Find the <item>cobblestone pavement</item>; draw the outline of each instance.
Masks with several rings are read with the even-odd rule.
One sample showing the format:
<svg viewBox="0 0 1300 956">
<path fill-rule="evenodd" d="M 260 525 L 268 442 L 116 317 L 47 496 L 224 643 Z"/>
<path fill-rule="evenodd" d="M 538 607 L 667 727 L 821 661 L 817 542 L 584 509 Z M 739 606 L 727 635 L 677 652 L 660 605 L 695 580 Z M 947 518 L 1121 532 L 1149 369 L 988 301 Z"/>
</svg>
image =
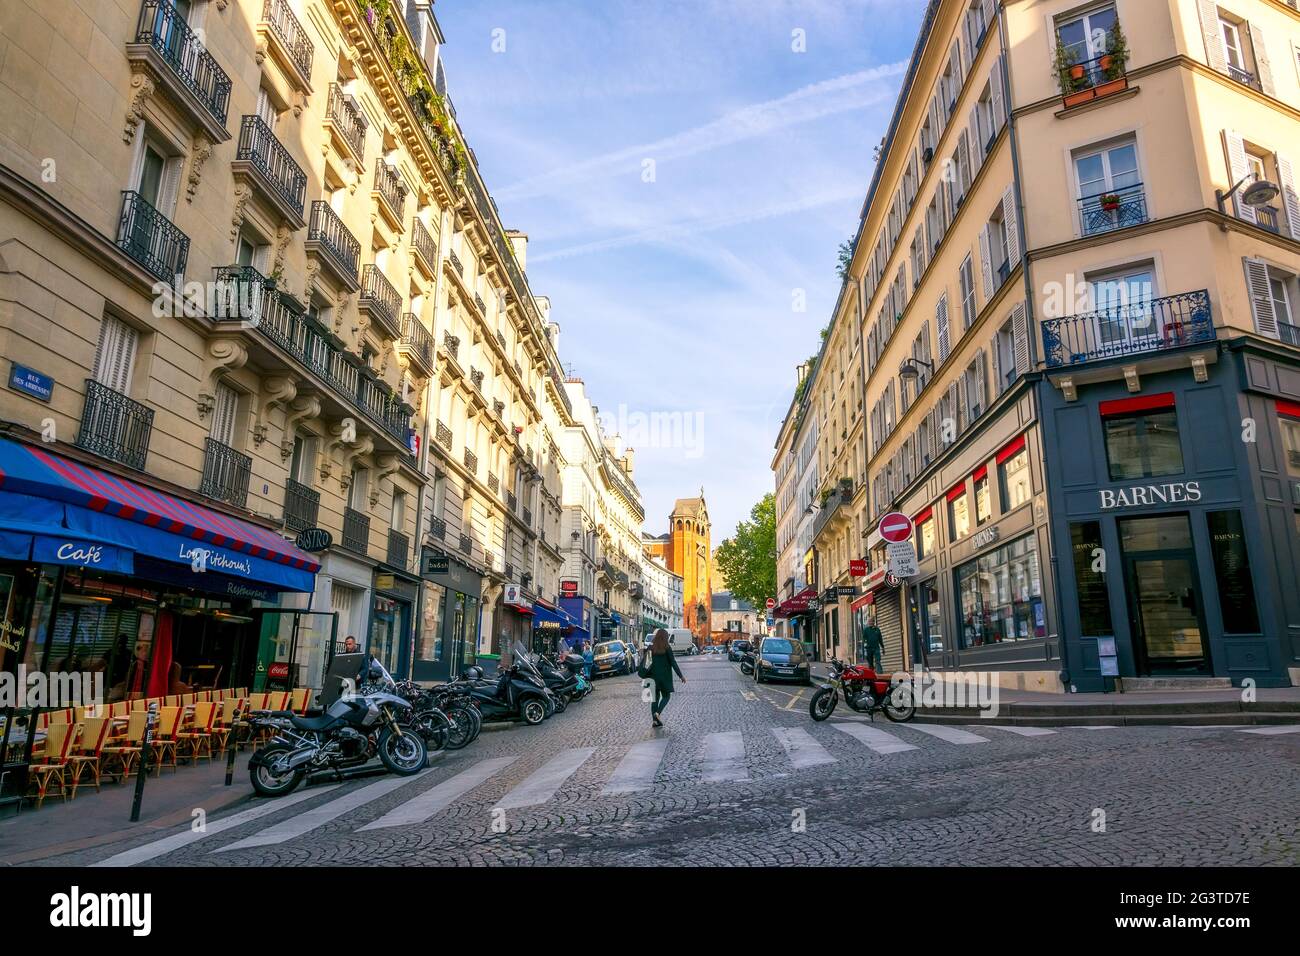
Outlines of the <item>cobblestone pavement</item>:
<svg viewBox="0 0 1300 956">
<path fill-rule="evenodd" d="M 383 863 L 410 865 L 487 864 L 764 864 L 1295 865 L 1300 862 L 1300 728 L 1170 727 L 1011 729 L 982 724 L 959 728 L 846 718 L 815 725 L 807 715 L 807 690 L 756 685 L 725 660 L 689 659 L 660 731 L 652 728 L 636 677 L 600 679 L 595 694 L 539 726 L 487 731 L 467 750 L 443 756 L 416 778 L 379 777 L 309 788 L 280 801 L 255 800 L 209 819 L 206 834 L 179 826 L 172 837 L 141 837 L 41 861 L 66 864 L 237 866 Z"/>
</svg>

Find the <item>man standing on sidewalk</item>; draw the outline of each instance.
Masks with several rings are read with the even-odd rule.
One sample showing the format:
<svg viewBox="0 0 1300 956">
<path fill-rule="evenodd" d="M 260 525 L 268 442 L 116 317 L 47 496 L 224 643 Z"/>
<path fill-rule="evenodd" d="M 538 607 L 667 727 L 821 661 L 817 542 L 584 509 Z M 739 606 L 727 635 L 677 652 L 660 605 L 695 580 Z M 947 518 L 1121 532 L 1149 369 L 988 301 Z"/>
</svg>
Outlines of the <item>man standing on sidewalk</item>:
<svg viewBox="0 0 1300 956">
<path fill-rule="evenodd" d="M 880 671 L 883 646 L 883 636 L 881 631 L 875 624 L 873 619 L 868 618 L 862 628 L 862 646 L 866 665 L 877 671 Z"/>
</svg>

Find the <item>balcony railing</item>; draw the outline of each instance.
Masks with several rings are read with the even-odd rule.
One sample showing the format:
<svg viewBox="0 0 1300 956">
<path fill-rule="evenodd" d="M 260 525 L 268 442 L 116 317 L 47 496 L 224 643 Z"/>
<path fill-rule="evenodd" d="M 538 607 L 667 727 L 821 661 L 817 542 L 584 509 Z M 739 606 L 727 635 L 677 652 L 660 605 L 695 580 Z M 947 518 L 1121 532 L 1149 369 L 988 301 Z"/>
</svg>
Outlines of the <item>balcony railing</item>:
<svg viewBox="0 0 1300 956">
<path fill-rule="evenodd" d="M 451 264 L 457 275 L 463 276 L 463 267 L 459 257 L 455 251 L 450 251 L 448 256 Z"/>
<path fill-rule="evenodd" d="M 480 314 L 486 316 L 486 305 L 480 294 L 474 294 L 474 302 Z"/>
<path fill-rule="evenodd" d="M 136 191 L 123 191 L 123 206 L 118 230 L 117 243 L 119 247 L 157 278 L 169 283 L 183 275 L 187 263 L 190 239 Z"/>
<path fill-rule="evenodd" d="M 840 481 L 824 499 L 814 522 L 814 538 L 818 536 L 827 523 L 831 521 L 841 509 L 849 505 L 854 495 L 853 481 L 845 479 Z"/>
<path fill-rule="evenodd" d="M 445 540 L 447 532 L 446 520 L 438 516 L 431 519 L 430 530 L 433 537 L 440 540 Z"/>
<path fill-rule="evenodd" d="M 247 456 L 208 436 L 205 442 L 205 451 L 203 472 L 199 490 L 202 495 L 242 508 L 246 507 L 252 460 Z"/>
<path fill-rule="evenodd" d="M 287 531 L 298 532 L 317 527 L 320 501 L 320 493 L 293 479 L 287 479 L 285 485 L 284 524 Z"/>
<path fill-rule="evenodd" d="M 334 261 L 340 271 L 355 283 L 357 279 L 360 251 L 360 243 L 351 233 L 329 203 L 323 200 L 317 200 L 312 202 L 311 215 L 307 239 L 319 243 Z"/>
<path fill-rule="evenodd" d="M 469 470 L 471 474 L 477 474 L 478 464 L 478 456 L 467 448 L 464 453 L 463 459 L 465 467 Z"/>
<path fill-rule="evenodd" d="M 1042 326 L 1045 360 L 1048 367 L 1059 367 L 1123 356 L 1155 352 L 1215 341 L 1215 333 L 1208 290 L 1201 290 L 1156 298 L 1146 298 L 1087 314 L 1044 320 Z"/>
<path fill-rule="evenodd" d="M 1262 91 L 1260 83 L 1256 75 L 1246 70 L 1238 68 L 1229 64 L 1227 67 L 1227 73 L 1230 78 L 1241 84 L 1249 87 L 1258 91 Z"/>
<path fill-rule="evenodd" d="M 388 536 L 386 559 L 386 563 L 391 566 L 403 570 L 407 570 L 409 566 L 410 540 L 408 536 L 395 530 L 390 530 Z"/>
<path fill-rule="evenodd" d="M 470 554 L 472 550 L 472 541 L 469 535 L 464 534 L 460 534 L 458 543 L 459 549 L 462 553 Z"/>
<path fill-rule="evenodd" d="M 435 365 L 434 358 L 434 339 L 432 333 L 423 325 L 414 313 L 405 313 L 401 321 L 401 345 L 415 355 L 417 361 L 428 371 L 432 371 Z"/>
<path fill-rule="evenodd" d="M 995 291 L 1003 286 L 1008 279 L 1010 274 L 1010 262 L 1007 258 L 997 267 L 995 277 Z"/>
<path fill-rule="evenodd" d="M 249 162 L 267 178 L 276 195 L 301 218 L 304 210 L 306 175 L 262 118 L 256 115 L 246 115 L 242 117 L 236 160 Z"/>
<path fill-rule="evenodd" d="M 460 341 L 458 336 L 453 335 L 449 332 L 444 332 L 443 343 L 448 354 L 454 359 L 458 359 L 458 353 Z"/>
<path fill-rule="evenodd" d="M 287 52 L 291 60 L 304 77 L 310 78 L 314 47 L 307 33 L 291 9 L 288 0 L 266 0 L 264 5 L 262 19 L 268 24 Z"/>
<path fill-rule="evenodd" d="M 509 511 L 513 513 L 517 510 L 517 505 L 518 503 L 516 494 L 509 490 L 506 495 L 506 501 Z"/>
<path fill-rule="evenodd" d="M 426 267 L 426 273 L 431 275 L 437 266 L 437 244 L 421 220 L 417 217 L 413 219 L 411 239 L 411 245 Z"/>
<path fill-rule="evenodd" d="M 379 317 L 390 338 L 397 338 L 402 330 L 400 320 L 402 304 L 401 294 L 392 284 L 375 263 L 365 265 L 362 271 L 362 281 L 359 307 L 370 311 Z"/>
<path fill-rule="evenodd" d="M 531 527 L 532 523 L 532 511 L 526 507 L 523 510 L 523 516 L 524 524 Z"/>
<path fill-rule="evenodd" d="M 471 368 L 470 375 L 472 383 L 476 389 L 481 392 L 485 373 L 482 371 L 477 369 Z"/>
<path fill-rule="evenodd" d="M 342 545 L 349 550 L 364 555 L 368 550 L 370 517 L 347 506 L 344 510 L 343 521 Z"/>
<path fill-rule="evenodd" d="M 1095 235 L 1145 223 L 1148 218 L 1143 183 L 1133 185 L 1079 199 L 1080 218 L 1083 235 Z"/>
<path fill-rule="evenodd" d="M 1278 234 L 1280 231 L 1280 225 L 1279 210 L 1270 206 L 1261 206 L 1257 207 L 1253 207 L 1256 219 L 1256 224 L 1266 230 Z"/>
<path fill-rule="evenodd" d="M 327 116 L 359 162 L 363 158 L 364 152 L 364 139 L 368 124 L 362 112 L 352 99 L 336 84 L 330 84 L 327 108 Z"/>
<path fill-rule="evenodd" d="M 92 379 L 85 382 L 85 400 L 76 445 L 109 460 L 143 471 L 145 467 L 154 414 L 153 410 Z"/>
<path fill-rule="evenodd" d="M 435 439 L 437 443 L 443 446 L 446 450 L 450 451 L 453 443 L 453 435 L 449 427 L 440 420 L 436 422 Z"/>
<path fill-rule="evenodd" d="M 1280 341 L 1293 346 L 1300 346 L 1300 325 L 1295 325 L 1280 321 L 1278 323 Z"/>
<path fill-rule="evenodd" d="M 171 0 L 143 0 L 135 39 L 137 43 L 148 44 L 174 72 L 181 82 L 200 102 L 205 110 L 223 127 L 226 121 L 232 84 L 229 77 L 205 48 L 199 36 L 188 24 Z"/>
<path fill-rule="evenodd" d="M 1124 59 L 1108 53 L 1070 65 L 1059 78 L 1063 94 L 1063 103 L 1066 108 L 1076 106 L 1127 89 L 1128 85 Z"/>
<path fill-rule="evenodd" d="M 499 477 L 495 474 L 489 472 L 487 483 L 490 492 L 497 494 L 500 488 Z"/>
<path fill-rule="evenodd" d="M 376 165 L 374 185 L 375 191 L 395 214 L 399 223 L 403 219 L 407 189 L 397 168 L 385 162 L 380 162 Z"/>
</svg>

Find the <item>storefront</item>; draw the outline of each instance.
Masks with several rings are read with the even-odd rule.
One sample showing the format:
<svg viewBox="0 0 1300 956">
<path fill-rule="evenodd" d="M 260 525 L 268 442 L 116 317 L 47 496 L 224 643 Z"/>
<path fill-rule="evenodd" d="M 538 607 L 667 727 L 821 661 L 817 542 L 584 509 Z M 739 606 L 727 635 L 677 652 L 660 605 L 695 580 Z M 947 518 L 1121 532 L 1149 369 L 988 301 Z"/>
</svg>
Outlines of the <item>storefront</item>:
<svg viewBox="0 0 1300 956">
<path fill-rule="evenodd" d="M 550 654 L 558 652 L 561 641 L 567 646 L 572 643 L 574 634 L 577 630 L 576 622 L 563 608 L 539 598 L 533 603 L 531 649 L 535 653 L 545 653 Z"/>
<path fill-rule="evenodd" d="M 816 631 L 816 613 L 811 606 L 816 597 L 816 590 L 812 587 L 806 587 L 778 605 L 773 612 L 774 618 L 787 621 L 788 633 L 782 635 L 803 643 L 806 652 L 811 660 L 821 660 Z"/>
<path fill-rule="evenodd" d="M 905 669 L 908 665 L 902 621 L 899 585 L 891 579 L 887 580 L 883 564 L 876 571 L 865 578 L 863 589 L 865 593 L 853 601 L 850 606 L 852 632 L 851 651 L 854 663 L 865 663 L 866 650 L 862 635 L 862 628 L 870 622 L 880 629 L 882 638 L 881 672 L 892 673 Z"/>
<path fill-rule="evenodd" d="M 559 606 L 573 623 L 571 630 L 567 637 L 569 644 L 574 646 L 578 642 L 589 643 L 593 642 L 593 634 L 597 633 L 599 614 L 597 607 L 589 598 L 581 595 L 561 595 Z"/>
<path fill-rule="evenodd" d="M 409 575 L 391 569 L 375 572 L 368 642 L 366 647 L 394 675 L 409 674 L 412 650 L 412 628 L 419 591 L 419 580 Z"/>
<path fill-rule="evenodd" d="M 425 549 L 422 559 L 422 593 L 420 601 L 420 626 L 416 634 L 412 679 L 425 682 L 450 680 L 477 660 L 480 620 L 481 576 L 477 570 L 438 550 Z"/>
<path fill-rule="evenodd" d="M 494 618 L 495 626 L 490 641 L 491 653 L 500 656 L 509 652 L 516 642 L 529 646 L 531 640 L 534 611 L 533 597 L 520 584 L 507 584 L 502 587 L 495 609 Z"/>
<path fill-rule="evenodd" d="M 1300 448 L 1300 370 L 1243 348 L 1229 348 L 1205 368 L 1200 382 L 1190 369 L 1142 376 L 1140 393 L 1131 394 L 1122 381 L 1092 384 L 1069 403 L 1058 392 L 1049 411 L 1054 426 L 1048 455 L 1054 534 L 1059 543 L 1061 590 L 1069 684 L 1081 691 L 1104 690 L 1110 677 L 1229 677 L 1235 685 L 1250 677 L 1260 686 L 1289 686 L 1300 659 Z"/>
</svg>

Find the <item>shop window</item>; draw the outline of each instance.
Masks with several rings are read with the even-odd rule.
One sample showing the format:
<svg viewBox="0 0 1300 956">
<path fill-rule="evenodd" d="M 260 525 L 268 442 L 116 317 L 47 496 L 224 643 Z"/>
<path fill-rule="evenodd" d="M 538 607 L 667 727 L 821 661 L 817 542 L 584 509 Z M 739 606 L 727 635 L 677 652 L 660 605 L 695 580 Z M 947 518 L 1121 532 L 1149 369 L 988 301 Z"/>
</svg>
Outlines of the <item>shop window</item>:
<svg viewBox="0 0 1300 956">
<path fill-rule="evenodd" d="M 1021 437 L 1007 446 L 997 456 L 1001 512 L 1006 514 L 1027 502 L 1032 494 L 1029 463 L 1024 437 Z"/>
<path fill-rule="evenodd" d="M 1279 402 L 1279 425 L 1281 430 L 1286 468 L 1289 475 L 1300 479 L 1300 404 Z"/>
<path fill-rule="evenodd" d="M 928 653 L 942 653 L 945 649 L 943 638 L 943 620 L 937 579 L 933 579 L 920 587 L 921 602 L 923 611 L 924 637 Z"/>
<path fill-rule="evenodd" d="M 1100 403 L 1110 480 L 1117 481 L 1165 476 L 1183 473 L 1184 467 L 1176 412 L 1172 393 L 1134 399 Z"/>
<path fill-rule="evenodd" d="M 1082 637 L 1113 636 L 1114 632 L 1111 617 L 1099 521 L 1074 523 L 1070 525 L 1071 543 L 1079 616 Z"/>
<path fill-rule="evenodd" d="M 1038 559 L 1031 534 L 959 567 L 956 573 L 961 619 L 961 647 L 970 648 L 1044 637 L 1046 632 Z"/>
<path fill-rule="evenodd" d="M 918 560 L 923 560 L 933 554 L 936 548 L 936 527 L 932 509 L 927 509 L 915 521 Z"/>
<path fill-rule="evenodd" d="M 1212 555 L 1225 634 L 1259 634 L 1260 627 L 1241 515 L 1238 509 L 1206 513 Z"/>
<path fill-rule="evenodd" d="M 948 520 L 951 541 L 956 541 L 968 534 L 970 530 L 970 523 L 969 499 L 964 483 L 949 492 L 947 498 Z"/>
<path fill-rule="evenodd" d="M 987 467 L 982 467 L 973 474 L 975 496 L 976 524 L 981 525 L 992 518 L 990 484 Z"/>
</svg>

